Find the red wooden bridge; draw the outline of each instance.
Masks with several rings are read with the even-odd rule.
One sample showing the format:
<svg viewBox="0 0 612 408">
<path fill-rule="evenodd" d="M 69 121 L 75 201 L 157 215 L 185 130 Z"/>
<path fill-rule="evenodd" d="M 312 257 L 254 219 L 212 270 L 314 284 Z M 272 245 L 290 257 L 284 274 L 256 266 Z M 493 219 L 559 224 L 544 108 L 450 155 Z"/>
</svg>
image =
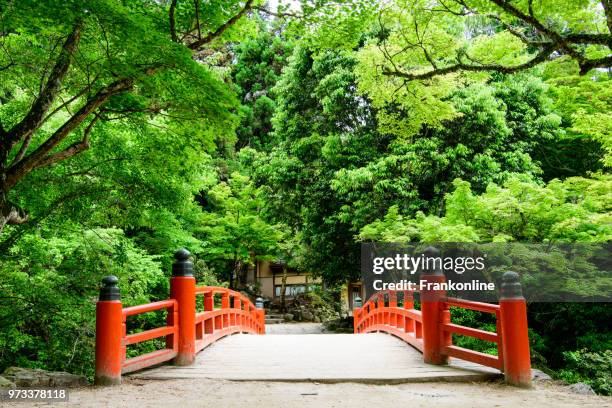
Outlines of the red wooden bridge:
<svg viewBox="0 0 612 408">
<path fill-rule="evenodd" d="M 170 362 L 174 365 L 140 373 L 139 378 L 223 378 L 237 380 L 258 380 L 293 381 L 300 380 L 361 381 L 376 380 L 380 382 L 445 380 L 453 378 L 478 379 L 493 373 L 503 374 L 509 385 L 529 386 L 531 382 L 531 373 L 525 300 L 522 296 L 517 274 L 509 271 L 504 275 L 499 304 L 475 302 L 447 297 L 443 291 L 420 291 L 420 310 L 415 309 L 414 292 L 379 291 L 361 307 L 354 307 L 354 334 L 327 336 L 314 335 L 276 336 L 229 336 L 236 333 L 265 335 L 264 311 L 239 292 L 220 287 L 196 286 L 188 251 L 182 249 L 176 253 L 170 285 L 170 299 L 142 305 L 124 308 L 121 304 L 117 278 L 105 277 L 97 306 L 96 337 L 96 364 L 95 383 L 101 385 L 121 384 L 121 375 Z M 452 323 L 452 308 L 470 309 L 495 315 L 498 324 L 494 333 Z M 167 309 L 166 325 L 138 333 L 127 333 L 126 323 L 129 316 Z M 497 355 L 486 354 L 453 345 L 452 334 L 476 338 L 497 344 Z M 130 358 L 126 356 L 127 346 L 165 337 L 165 348 Z M 420 277 L 430 282 L 444 282 L 444 275 L 432 273 Z M 205 359 L 196 361 L 196 354 L 205 348 Z M 254 372 L 250 377 L 243 374 L 248 371 Z M 273 355 L 278 361 L 270 362 Z M 365 335 L 372 332 L 386 333 Z"/>
</svg>

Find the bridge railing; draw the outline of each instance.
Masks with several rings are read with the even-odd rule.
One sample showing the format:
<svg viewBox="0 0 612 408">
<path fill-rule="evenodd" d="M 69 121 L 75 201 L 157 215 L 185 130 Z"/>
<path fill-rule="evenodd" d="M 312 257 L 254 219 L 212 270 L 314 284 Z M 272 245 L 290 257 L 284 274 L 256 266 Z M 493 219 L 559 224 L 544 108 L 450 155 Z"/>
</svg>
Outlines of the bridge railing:
<svg viewBox="0 0 612 408">
<path fill-rule="evenodd" d="M 175 254 L 176 261 L 172 267 L 172 276 L 170 280 L 170 299 L 151 303 L 124 308 L 121 302 L 117 278 L 113 276 L 104 277 L 96 310 L 96 348 L 95 383 L 101 385 L 121 384 L 121 375 L 155 365 L 170 361 L 177 365 L 189 365 L 193 363 L 197 352 L 223 337 L 236 333 L 265 334 L 265 313 L 263 309 L 256 308 L 250 300 L 239 292 L 227 288 L 207 286 L 196 287 L 192 264 L 189 260 L 189 251 L 181 250 Z M 127 334 L 127 317 L 166 310 L 166 325 L 141 332 Z M 127 358 L 127 346 L 164 337 L 166 347 L 131 358 Z M 202 311 L 197 312 L 197 298 L 203 294 Z M 215 309 L 215 295 L 220 296 L 220 307 Z"/>
<path fill-rule="evenodd" d="M 122 347 L 121 354 L 122 362 L 121 373 L 123 374 L 168 361 L 176 357 L 178 350 L 178 303 L 173 299 L 157 302 L 125 308 L 123 308 L 122 314 Z M 127 334 L 126 330 L 128 317 L 160 310 L 167 309 L 167 325 L 165 326 L 141 332 L 131 334 Z M 148 353 L 128 359 L 126 359 L 126 347 L 135 344 L 155 339 L 162 337 L 166 337 L 166 348 Z"/>
<path fill-rule="evenodd" d="M 420 290 L 421 311 L 414 308 L 414 292 L 402 291 L 382 291 L 375 294 L 361 307 L 354 308 L 354 333 L 385 332 L 398 337 L 416 348 L 423 353 L 425 363 L 441 365 L 447 364 L 450 356 L 497 369 L 504 373 L 507 382 L 514 385 L 527 386 L 531 384 L 531 372 L 526 307 L 526 303 L 522 295 L 517 273 L 507 271 L 503 277 L 499 304 L 493 304 L 470 301 L 448 297 L 443 290 Z M 451 307 L 467 309 L 496 315 L 496 332 L 491 332 L 452 323 Z M 467 336 L 497 344 L 498 355 L 488 354 L 453 345 L 452 334 Z M 431 283 L 441 283 L 446 280 L 442 274 L 423 275 L 421 279 Z M 400 293 L 403 298 L 402 307 L 398 306 L 397 298 Z"/>
<path fill-rule="evenodd" d="M 413 293 L 408 291 L 397 292 L 388 290 L 376 293 L 360 308 L 354 309 L 353 313 L 354 317 L 354 333 L 364 333 L 380 331 L 384 331 L 402 339 L 419 350 L 423 352 L 422 323 L 422 318 L 421 311 L 414 308 L 414 302 Z M 403 296 L 402 307 L 398 307 L 398 295 L 400 292 Z"/>
<path fill-rule="evenodd" d="M 442 312 L 440 327 L 443 338 L 441 354 L 448 357 L 453 357 L 498 369 L 503 372 L 504 370 L 502 331 L 500 323 L 500 305 L 468 301 L 448 297 L 441 300 Z M 450 307 L 455 307 L 487 313 L 496 315 L 496 332 L 491 332 L 452 323 L 451 316 Z M 498 355 L 493 355 L 479 352 L 457 346 L 452 344 L 452 334 L 456 334 L 470 337 L 497 344 Z"/>
<path fill-rule="evenodd" d="M 224 288 L 206 286 L 197 287 L 195 291 L 196 295 L 203 295 L 203 312 L 196 313 L 195 317 L 196 333 L 196 352 L 201 350 L 218 339 L 232 333 L 241 332 L 256 334 L 265 334 L 264 309 L 257 309 L 247 297 L 238 292 Z M 221 301 L 221 308 L 214 309 L 216 295 L 220 295 Z"/>
</svg>

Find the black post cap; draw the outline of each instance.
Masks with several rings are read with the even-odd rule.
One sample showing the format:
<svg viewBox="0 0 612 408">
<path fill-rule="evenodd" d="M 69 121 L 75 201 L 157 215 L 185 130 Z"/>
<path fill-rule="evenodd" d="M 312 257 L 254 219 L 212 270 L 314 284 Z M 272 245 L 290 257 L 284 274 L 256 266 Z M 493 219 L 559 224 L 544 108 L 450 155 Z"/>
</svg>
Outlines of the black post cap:
<svg viewBox="0 0 612 408">
<path fill-rule="evenodd" d="M 188 259 L 191 255 L 189 251 L 184 248 L 180 248 L 174 255 L 176 260 L 172 266 L 172 276 L 193 276 L 193 263 Z"/>
<path fill-rule="evenodd" d="M 120 300 L 120 291 L 118 285 L 118 277 L 111 275 L 103 278 L 102 281 L 103 286 L 101 287 L 99 297 L 99 301 L 113 301 Z"/>
<path fill-rule="evenodd" d="M 520 278 L 518 273 L 511 271 L 509 271 L 504 273 L 502 277 L 502 281 L 500 293 L 500 298 L 504 299 L 523 298 L 522 292 L 522 288 L 520 282 Z"/>
</svg>

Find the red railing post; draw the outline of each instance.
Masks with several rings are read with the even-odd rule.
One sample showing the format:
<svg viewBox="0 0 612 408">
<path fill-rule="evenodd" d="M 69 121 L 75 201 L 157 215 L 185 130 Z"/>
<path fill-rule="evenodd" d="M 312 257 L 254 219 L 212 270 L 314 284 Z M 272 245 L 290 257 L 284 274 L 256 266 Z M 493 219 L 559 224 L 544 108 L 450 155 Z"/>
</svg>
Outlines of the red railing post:
<svg viewBox="0 0 612 408">
<path fill-rule="evenodd" d="M 436 267 L 436 260 L 441 260 L 439 250 L 433 247 L 427 247 L 424 252 L 424 262 L 428 260 L 434 264 L 422 274 L 420 278 L 425 283 L 421 288 L 422 337 L 423 335 L 423 355 L 425 363 L 440 365 L 447 364 L 449 357 L 442 353 L 443 339 L 441 327 L 442 319 L 442 304 L 441 300 L 446 296 L 446 291 L 437 289 L 431 286 L 445 282 L 445 277 L 441 269 Z"/>
<path fill-rule="evenodd" d="M 408 291 L 404 291 L 403 306 L 404 309 L 414 309 L 414 301 L 412 293 Z M 413 332 L 415 331 L 415 322 L 407 316 L 404 320 L 404 329 L 406 333 Z"/>
<path fill-rule="evenodd" d="M 240 317 L 241 301 L 239 297 L 234 295 L 233 300 L 233 305 L 234 313 L 232 314 L 232 318 L 230 322 L 232 326 L 240 325 Z"/>
<path fill-rule="evenodd" d="M 398 326 L 397 318 L 399 317 L 394 309 L 397 308 L 397 297 L 396 292 L 389 292 L 389 306 L 390 310 L 389 317 L 389 325 L 396 327 Z"/>
<path fill-rule="evenodd" d="M 383 308 L 384 310 L 385 303 L 384 294 L 380 293 L 379 292 L 377 299 L 376 310 L 377 308 L 377 320 L 376 324 L 383 325 L 385 324 L 385 318 Z"/>
<path fill-rule="evenodd" d="M 167 309 L 167 316 L 166 320 L 167 326 L 171 326 L 177 329 L 175 333 L 166 337 L 166 348 L 174 350 L 178 350 L 178 329 L 179 325 L 178 308 L 177 304 Z"/>
<path fill-rule="evenodd" d="M 260 311 L 260 327 L 259 334 L 265 334 L 265 311 L 266 310 L 262 309 Z"/>
<path fill-rule="evenodd" d="M 174 364 L 182 366 L 189 365 L 194 362 L 196 353 L 196 333 L 195 326 L 196 304 L 196 296 L 195 291 L 196 283 L 193 273 L 193 265 L 189 259 L 190 253 L 185 249 L 181 249 L 175 253 L 175 262 L 172 266 L 172 276 L 170 282 L 170 297 L 178 302 L 178 319 L 179 323 L 178 344 L 178 354 L 174 360 Z"/>
<path fill-rule="evenodd" d="M 121 375 L 122 361 L 124 357 L 122 340 L 123 332 L 123 315 L 119 289 L 117 285 L 118 281 L 117 277 L 113 276 L 108 276 L 102 279 L 103 286 L 100 291 L 99 300 L 96 305 L 96 335 L 95 340 L 96 344 L 95 355 L 95 377 L 94 381 L 96 385 L 114 385 L 121 384 Z"/>
<path fill-rule="evenodd" d="M 204 293 L 204 311 L 212 311 L 214 308 L 214 296 L 212 290 L 211 290 Z M 210 317 L 204 321 L 204 334 L 212 334 L 214 330 L 214 318 Z"/>
<path fill-rule="evenodd" d="M 225 309 L 229 309 L 230 305 L 229 298 L 229 292 L 224 292 L 221 297 L 221 308 L 225 310 L 223 315 L 222 318 L 222 327 L 225 328 L 229 326 L 229 315 L 227 310 Z"/>
<path fill-rule="evenodd" d="M 526 305 L 526 301 L 523 296 L 518 273 L 509 271 L 505 273 L 502 278 L 501 293 L 499 304 L 500 308 L 502 344 L 503 352 L 503 365 L 506 382 L 513 385 L 522 386 L 531 386 L 530 348 L 529 343 Z"/>
<path fill-rule="evenodd" d="M 358 326 L 362 309 L 359 307 L 354 306 L 353 309 L 353 316 L 354 328 L 354 332 L 355 334 L 359 333 L 359 329 Z"/>
</svg>

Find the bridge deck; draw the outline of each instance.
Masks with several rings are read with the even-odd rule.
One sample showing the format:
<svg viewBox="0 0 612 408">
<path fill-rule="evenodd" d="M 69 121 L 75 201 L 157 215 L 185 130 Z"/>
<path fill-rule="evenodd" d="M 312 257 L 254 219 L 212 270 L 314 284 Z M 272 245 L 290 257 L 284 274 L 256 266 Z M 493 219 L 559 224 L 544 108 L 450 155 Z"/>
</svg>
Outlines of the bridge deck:
<svg viewBox="0 0 612 408">
<path fill-rule="evenodd" d="M 477 381 L 500 377 L 499 371 L 482 366 L 454 359 L 449 366 L 434 366 L 423 363 L 421 354 L 406 343 L 388 334 L 373 333 L 356 335 L 350 334 L 253 335 L 237 334 L 213 344 L 198 354 L 195 364 L 186 368 L 168 365 L 133 374 L 131 378 L 150 379 L 204 379 L 209 378 L 242 381 L 302 381 L 388 383 L 442 381 Z"/>
</svg>

